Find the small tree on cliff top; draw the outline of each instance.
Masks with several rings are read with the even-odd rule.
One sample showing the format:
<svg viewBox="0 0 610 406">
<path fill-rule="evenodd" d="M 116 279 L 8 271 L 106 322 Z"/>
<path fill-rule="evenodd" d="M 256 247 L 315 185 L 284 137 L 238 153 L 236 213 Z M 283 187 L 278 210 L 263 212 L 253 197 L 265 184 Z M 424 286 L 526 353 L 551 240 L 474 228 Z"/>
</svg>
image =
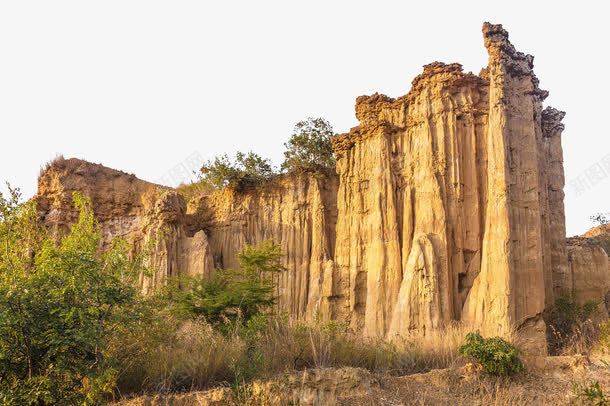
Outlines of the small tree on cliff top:
<svg viewBox="0 0 610 406">
<path fill-rule="evenodd" d="M 296 124 L 293 134 L 288 142 L 284 144 L 287 150 L 284 153 L 285 159 L 282 165 L 282 170 L 289 171 L 314 171 L 327 168 L 332 168 L 335 164 L 335 159 L 333 153 L 330 139 L 334 135 L 332 126 L 328 121 L 322 118 L 310 118 Z"/>
<path fill-rule="evenodd" d="M 213 160 L 206 162 L 201 169 L 201 181 L 205 184 L 216 189 L 221 189 L 225 187 L 232 187 L 241 188 L 258 184 L 272 177 L 274 172 L 269 160 L 264 158 L 253 152 L 244 153 L 238 152 L 233 161 L 225 154 L 217 157 Z"/>
</svg>

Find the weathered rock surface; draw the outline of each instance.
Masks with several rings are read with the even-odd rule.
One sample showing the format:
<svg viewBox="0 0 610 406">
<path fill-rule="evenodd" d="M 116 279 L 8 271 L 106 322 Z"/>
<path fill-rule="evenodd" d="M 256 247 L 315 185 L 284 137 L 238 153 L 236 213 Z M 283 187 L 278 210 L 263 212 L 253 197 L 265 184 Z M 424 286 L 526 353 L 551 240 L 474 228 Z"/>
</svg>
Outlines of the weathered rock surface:
<svg viewBox="0 0 610 406">
<path fill-rule="evenodd" d="M 580 237 L 567 238 L 568 265 L 569 264 L 567 277 L 562 279 L 563 284 L 559 288 L 565 293 L 572 293 L 581 304 L 590 301 L 597 302 L 607 309 L 610 304 L 610 261 L 607 256 L 610 251 L 610 225 L 604 225 L 592 229 Z"/>
<path fill-rule="evenodd" d="M 188 211 L 200 219 L 209 239 L 215 266 L 219 268 L 238 268 L 237 255 L 244 245 L 270 239 L 279 244 L 285 256 L 284 263 L 287 270 L 280 275 L 278 304 L 280 309 L 300 318 L 313 319 L 318 313 L 329 314 L 329 297 L 332 293 L 332 276 L 335 239 L 337 178 L 334 174 L 297 174 L 276 180 L 259 188 L 239 192 L 230 189 L 218 191 L 210 195 L 192 200 Z"/>
<path fill-rule="evenodd" d="M 393 335 L 434 329 L 452 320 L 461 320 L 489 334 L 501 334 L 517 327 L 534 349 L 544 351 L 544 323 L 540 315 L 564 288 L 583 288 L 583 297 L 601 297 L 608 289 L 607 257 L 595 248 L 566 246 L 565 233 L 563 156 L 561 139 L 563 112 L 541 105 L 548 93 L 540 89 L 533 71 L 533 57 L 516 51 L 501 25 L 484 24 L 483 33 L 490 64 L 478 75 L 463 72 L 461 65 L 436 62 L 425 66 L 407 95 L 395 99 L 379 94 L 358 97 L 355 106 L 360 125 L 332 139 L 337 161 L 336 174 L 295 174 L 282 176 L 261 187 L 244 191 L 222 190 L 186 202 L 178 193 L 113 170 L 76 160 L 57 162 L 41 176 L 38 199 L 47 223 L 64 227 L 75 219 L 70 206 L 70 193 L 76 189 L 90 195 L 105 235 L 127 237 L 139 249 L 156 237 L 152 261 L 158 271 L 151 277 L 142 278 L 142 288 L 147 291 L 178 272 L 206 275 L 215 267 L 237 267 L 236 255 L 244 245 L 271 238 L 281 245 L 288 270 L 279 281 L 279 307 L 295 317 L 309 319 L 319 316 L 340 320 L 369 335 Z"/>
<path fill-rule="evenodd" d="M 72 203 L 73 192 L 79 192 L 89 197 L 97 220 L 102 231 L 105 245 L 115 238 L 124 238 L 133 245 L 136 251 L 150 248 L 150 266 L 154 271 L 151 275 L 141 276 L 141 286 L 145 292 L 162 283 L 169 276 L 174 276 L 180 273 L 204 275 L 208 274 L 212 268 L 212 258 L 205 231 L 196 228 L 194 217 L 186 214 L 186 205 L 183 198 L 176 192 L 168 188 L 143 181 L 129 174 L 77 159 L 61 159 L 54 162 L 39 178 L 38 193 L 35 198 L 46 224 L 62 234 L 77 218 L 78 214 Z"/>
<path fill-rule="evenodd" d="M 361 125 L 334 140 L 339 178 L 337 241 L 335 253 L 337 317 L 348 317 L 352 325 L 373 334 L 380 331 L 404 334 L 410 330 L 431 328 L 453 319 L 463 319 L 490 334 L 506 331 L 516 326 L 534 326 L 531 333 L 541 336 L 540 316 L 546 304 L 553 301 L 555 275 L 565 273 L 567 268 L 563 204 L 563 171 L 560 138 L 562 113 L 550 108 L 543 110 L 542 102 L 548 93 L 538 88 L 538 81 L 533 72 L 533 57 L 517 52 L 508 40 L 508 33 L 500 26 L 484 24 L 483 32 L 490 64 L 479 76 L 463 73 L 460 65 L 435 63 L 426 66 L 407 96 L 395 99 L 380 95 L 359 98 L 355 110 Z"/>
</svg>

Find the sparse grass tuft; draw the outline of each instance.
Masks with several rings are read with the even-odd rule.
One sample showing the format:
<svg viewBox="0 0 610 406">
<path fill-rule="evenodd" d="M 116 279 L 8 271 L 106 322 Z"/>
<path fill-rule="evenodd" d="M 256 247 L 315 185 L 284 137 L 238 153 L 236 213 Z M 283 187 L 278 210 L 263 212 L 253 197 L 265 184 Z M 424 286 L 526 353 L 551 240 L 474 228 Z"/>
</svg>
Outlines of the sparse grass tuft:
<svg viewBox="0 0 610 406">
<path fill-rule="evenodd" d="M 38 175 L 38 180 L 40 180 L 45 173 L 54 166 L 64 162 L 65 160 L 63 154 L 58 154 L 57 156 L 40 167 L 39 176 Z"/>
</svg>

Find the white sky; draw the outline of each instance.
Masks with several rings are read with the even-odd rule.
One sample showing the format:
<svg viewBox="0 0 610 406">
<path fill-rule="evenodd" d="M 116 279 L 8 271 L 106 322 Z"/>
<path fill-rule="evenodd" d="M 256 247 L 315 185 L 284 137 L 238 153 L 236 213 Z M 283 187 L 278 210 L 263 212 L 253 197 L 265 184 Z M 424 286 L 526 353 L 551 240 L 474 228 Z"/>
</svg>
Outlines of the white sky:
<svg viewBox="0 0 610 406">
<path fill-rule="evenodd" d="M 405 94 L 423 65 L 432 61 L 459 62 L 477 74 L 487 61 L 482 41 L 481 28 L 483 21 L 505 24 L 517 49 L 533 54 L 541 87 L 552 92 L 546 103 L 568 112 L 563 142 L 566 173 L 566 205 L 568 234 L 572 235 L 590 228 L 590 214 L 609 211 L 610 163 L 606 172 L 596 171 L 610 154 L 610 135 L 606 126 L 610 81 L 605 79 L 610 60 L 608 49 L 607 13 L 604 2 L 511 1 L 435 2 L 377 1 L 162 1 L 14 1 L 0 0 L 0 179 L 21 187 L 27 197 L 34 194 L 39 167 L 59 153 L 131 172 L 144 180 L 172 182 L 169 170 L 193 156 L 208 159 L 220 153 L 251 149 L 281 163 L 283 144 L 296 122 L 308 116 L 324 116 L 342 133 L 357 124 L 353 113 L 355 97 L 377 91 L 395 97 Z M 578 194 L 574 181 L 580 179 L 591 182 Z"/>
</svg>

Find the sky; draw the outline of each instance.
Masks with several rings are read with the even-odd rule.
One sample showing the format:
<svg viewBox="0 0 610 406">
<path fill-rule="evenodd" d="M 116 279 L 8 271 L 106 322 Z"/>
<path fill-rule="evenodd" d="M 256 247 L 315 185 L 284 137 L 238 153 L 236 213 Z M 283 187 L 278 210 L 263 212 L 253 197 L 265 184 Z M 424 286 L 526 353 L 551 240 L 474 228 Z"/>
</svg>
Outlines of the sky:
<svg viewBox="0 0 610 406">
<path fill-rule="evenodd" d="M 280 165 L 284 144 L 296 122 L 310 116 L 326 117 L 339 134 L 356 125 L 354 106 L 356 96 L 378 92 L 397 97 L 408 93 L 412 79 L 422 71 L 422 65 L 435 61 L 462 63 L 466 71 L 478 73 L 488 60 L 480 32 L 483 21 L 503 24 L 518 50 L 535 55 L 535 71 L 543 88 L 551 92 L 545 103 L 567 112 L 563 142 L 566 179 L 566 216 L 568 235 L 580 234 L 592 226 L 589 216 L 598 212 L 610 212 L 610 135 L 605 124 L 610 83 L 605 77 L 610 62 L 605 4 L 601 2 L 513 1 L 426 2 L 386 1 L 158 1 L 110 0 L 102 1 L 0 1 L 0 180 L 21 188 L 26 198 L 35 194 L 39 167 L 59 154 L 81 158 L 132 173 L 145 180 L 172 185 L 191 179 L 190 169 L 219 154 L 251 149 Z"/>
</svg>

